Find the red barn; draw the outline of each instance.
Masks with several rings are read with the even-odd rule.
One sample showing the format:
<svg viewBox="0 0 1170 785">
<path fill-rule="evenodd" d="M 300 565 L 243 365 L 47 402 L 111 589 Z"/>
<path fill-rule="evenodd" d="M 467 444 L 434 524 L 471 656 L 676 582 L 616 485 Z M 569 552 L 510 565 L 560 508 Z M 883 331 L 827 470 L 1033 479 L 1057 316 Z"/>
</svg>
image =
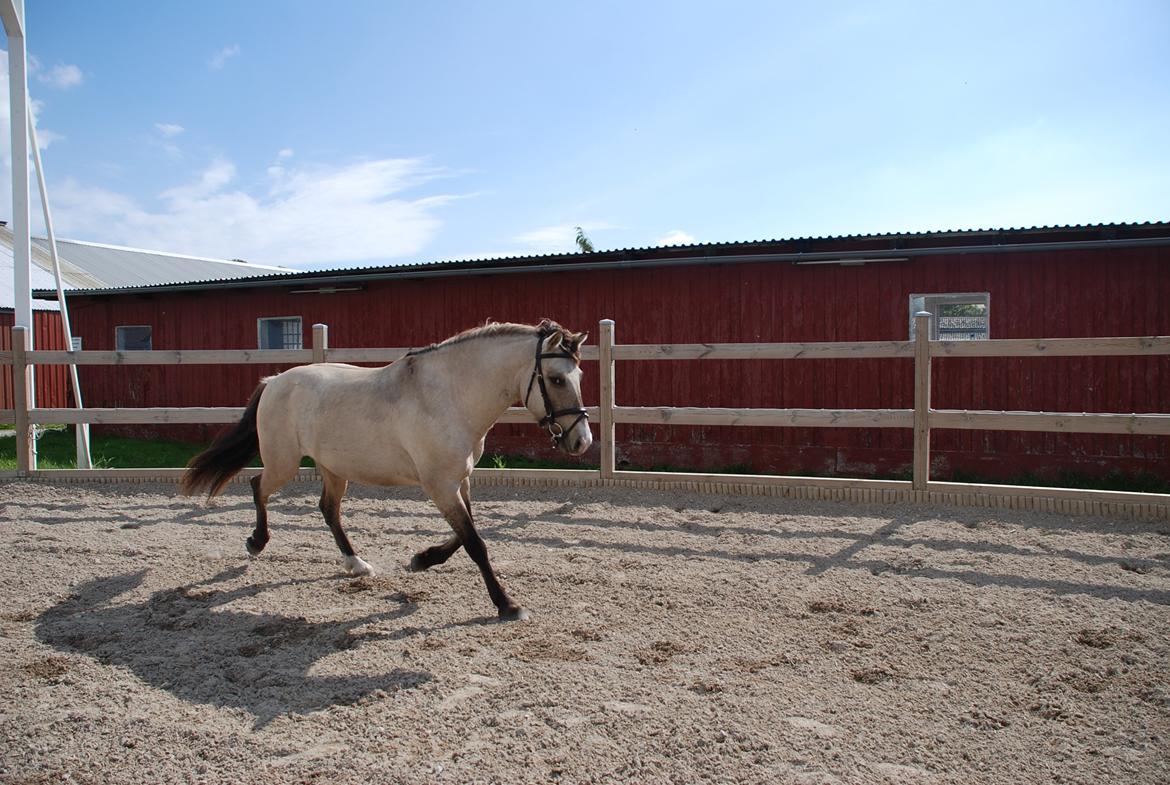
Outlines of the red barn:
<svg viewBox="0 0 1170 785">
<path fill-rule="evenodd" d="M 595 331 L 598 319 L 613 318 L 619 343 L 782 342 L 906 340 L 913 311 L 925 307 L 938 315 L 939 338 L 959 340 L 1170 335 L 1170 223 L 1076 227 L 883 235 L 699 245 L 328 271 L 137 288 L 73 291 L 68 294 L 75 331 L 87 349 L 143 348 L 166 349 L 292 348 L 309 345 L 312 323 L 326 323 L 333 347 L 421 346 L 490 319 L 530 322 L 549 316 L 574 329 Z M 910 408 L 913 404 L 911 360 L 834 360 L 620 362 L 615 395 L 619 405 L 850 408 Z M 912 458 L 909 430 L 618 426 L 618 459 L 631 465 L 862 476 L 906 474 Z M 1170 412 L 1170 356 L 1089 358 L 938 359 L 934 365 L 932 403 L 936 408 L 1082 412 Z M 1028 474 L 1053 479 L 1062 472 L 1152 474 L 1169 481 L 1168 437 L 957 431 L 933 432 L 933 478 L 1013 478 Z M 95 407 L 180 406 L 240 406 L 246 401 L 260 374 L 256 367 L 87 367 L 82 368 L 83 395 Z M 547 456 L 545 440 L 534 427 L 496 426 L 489 437 L 489 451 Z M 597 389 L 587 381 L 586 403 L 596 403 Z"/>
</svg>

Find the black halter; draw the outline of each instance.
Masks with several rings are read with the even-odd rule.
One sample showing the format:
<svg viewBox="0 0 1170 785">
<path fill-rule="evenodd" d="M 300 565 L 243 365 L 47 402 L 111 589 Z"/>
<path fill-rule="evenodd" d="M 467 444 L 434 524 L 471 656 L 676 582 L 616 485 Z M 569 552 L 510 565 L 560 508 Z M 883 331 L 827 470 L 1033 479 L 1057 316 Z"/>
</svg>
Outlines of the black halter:
<svg viewBox="0 0 1170 785">
<path fill-rule="evenodd" d="M 582 419 L 589 419 L 585 408 L 569 408 L 555 411 L 548 393 L 542 367 L 542 358 L 559 358 L 576 359 L 574 355 L 567 351 L 552 353 L 542 353 L 544 340 L 554 331 L 538 331 L 534 369 L 525 396 L 524 403 L 527 408 L 534 381 L 538 383 L 546 415 L 538 423 L 548 431 L 554 446 L 559 446 L 566 433 L 572 431 Z M 568 428 L 562 428 L 555 420 L 561 416 L 578 415 Z"/>
</svg>

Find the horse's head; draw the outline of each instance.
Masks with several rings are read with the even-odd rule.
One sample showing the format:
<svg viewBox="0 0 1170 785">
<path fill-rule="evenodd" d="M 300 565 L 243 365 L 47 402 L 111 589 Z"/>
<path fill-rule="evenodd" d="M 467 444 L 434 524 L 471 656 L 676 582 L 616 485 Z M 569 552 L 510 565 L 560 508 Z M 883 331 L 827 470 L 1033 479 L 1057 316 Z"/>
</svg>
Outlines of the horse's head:
<svg viewBox="0 0 1170 785">
<path fill-rule="evenodd" d="M 541 425 L 549 432 L 555 446 L 574 456 L 580 456 L 588 450 L 593 441 L 581 395 L 580 347 L 587 338 L 588 333 L 572 333 L 553 322 L 544 319 L 538 327 L 532 372 L 524 397 L 525 406 L 539 419 Z"/>
</svg>

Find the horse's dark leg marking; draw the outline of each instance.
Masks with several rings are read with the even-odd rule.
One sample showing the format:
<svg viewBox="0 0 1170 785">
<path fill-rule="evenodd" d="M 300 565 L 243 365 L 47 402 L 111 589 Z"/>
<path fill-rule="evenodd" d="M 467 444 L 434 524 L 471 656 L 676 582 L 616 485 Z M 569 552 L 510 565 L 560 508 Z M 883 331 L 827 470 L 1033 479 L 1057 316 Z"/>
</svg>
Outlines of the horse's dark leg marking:
<svg viewBox="0 0 1170 785">
<path fill-rule="evenodd" d="M 462 543 L 458 535 L 454 535 L 441 544 L 429 547 L 417 553 L 412 557 L 409 567 L 410 571 L 415 572 L 422 571 L 434 566 L 444 563 L 461 547 Z M 469 481 L 464 481 L 460 488 L 460 494 L 466 509 L 470 517 Z"/>
<path fill-rule="evenodd" d="M 323 477 L 325 481 L 319 507 L 341 553 L 347 557 L 353 557 L 355 552 L 347 536 L 342 527 L 340 513 L 341 501 L 349 482 L 322 470 Z"/>
<path fill-rule="evenodd" d="M 432 499 L 443 514 L 469 555 L 479 568 L 491 600 L 496 606 L 501 620 L 522 620 L 528 617 L 527 611 L 517 604 L 508 596 L 491 567 L 485 543 L 475 529 L 470 509 L 460 494 L 450 493 L 448 494 L 430 494 Z"/>
<path fill-rule="evenodd" d="M 429 547 L 417 553 L 412 557 L 409 568 L 412 572 L 422 571 L 445 562 L 462 546 L 461 540 L 456 534 L 441 544 Z"/>
<path fill-rule="evenodd" d="M 270 539 L 266 510 L 267 497 L 260 494 L 262 475 L 258 474 L 252 478 L 250 482 L 253 493 L 253 498 L 257 514 L 257 520 L 253 533 L 246 539 L 246 549 L 251 556 L 259 555 L 263 550 Z"/>
</svg>

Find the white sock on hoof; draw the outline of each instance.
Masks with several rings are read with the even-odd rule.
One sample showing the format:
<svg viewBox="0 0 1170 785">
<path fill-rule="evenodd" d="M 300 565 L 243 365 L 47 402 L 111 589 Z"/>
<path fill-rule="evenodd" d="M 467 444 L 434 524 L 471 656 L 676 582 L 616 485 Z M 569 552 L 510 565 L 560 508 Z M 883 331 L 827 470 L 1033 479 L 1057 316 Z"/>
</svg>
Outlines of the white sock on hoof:
<svg viewBox="0 0 1170 785">
<path fill-rule="evenodd" d="M 359 557 L 357 555 L 345 557 L 343 563 L 346 570 L 350 575 L 357 576 L 373 576 L 375 572 L 371 565 L 366 562 Z"/>
</svg>

